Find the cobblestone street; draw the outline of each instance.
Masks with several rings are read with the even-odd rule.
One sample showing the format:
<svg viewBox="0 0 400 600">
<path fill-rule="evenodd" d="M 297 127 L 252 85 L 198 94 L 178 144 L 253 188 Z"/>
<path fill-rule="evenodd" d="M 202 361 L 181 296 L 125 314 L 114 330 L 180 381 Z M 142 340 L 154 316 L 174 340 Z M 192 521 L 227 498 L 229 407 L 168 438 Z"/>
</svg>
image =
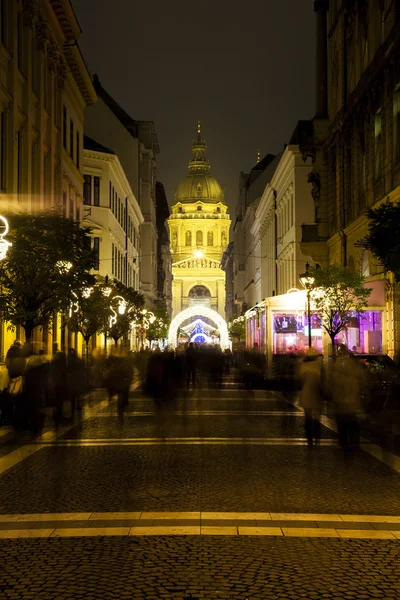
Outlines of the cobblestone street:
<svg viewBox="0 0 400 600">
<path fill-rule="evenodd" d="M 115 598 L 188 600 L 296 598 L 313 599 L 340 599 L 399 598 L 400 488 L 399 459 L 365 440 L 354 454 L 346 458 L 338 447 L 334 423 L 323 415 L 321 445 L 309 450 L 304 433 L 304 415 L 294 404 L 276 392 L 247 393 L 226 382 L 222 390 L 198 390 L 183 396 L 166 410 L 161 410 L 138 391 L 133 391 L 123 423 L 118 421 L 115 402 L 100 401 L 84 412 L 81 422 L 64 426 L 57 437 L 50 429 L 34 442 L 3 441 L 0 462 L 0 597 L 6 599 L 70 600 L 78 598 L 109 600 Z"/>
</svg>

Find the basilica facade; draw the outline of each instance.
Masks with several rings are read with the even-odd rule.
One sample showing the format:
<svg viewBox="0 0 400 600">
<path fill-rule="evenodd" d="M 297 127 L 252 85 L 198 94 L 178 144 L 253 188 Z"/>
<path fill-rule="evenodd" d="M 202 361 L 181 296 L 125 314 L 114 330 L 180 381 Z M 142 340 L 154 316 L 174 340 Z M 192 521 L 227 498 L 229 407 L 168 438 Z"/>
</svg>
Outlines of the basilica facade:
<svg viewBox="0 0 400 600">
<path fill-rule="evenodd" d="M 171 209 L 171 214 L 168 221 L 170 233 L 172 260 L 172 301 L 173 317 L 192 315 L 183 321 L 181 326 L 190 340 L 197 334 L 199 341 L 216 341 L 212 333 L 219 330 L 216 321 L 225 320 L 225 273 L 221 268 L 221 259 L 229 241 L 230 217 L 224 199 L 224 193 L 218 182 L 210 173 L 210 164 L 206 156 L 206 143 L 202 136 L 199 122 L 197 134 L 192 147 L 192 159 L 189 163 L 189 172 L 175 190 L 175 202 Z M 216 316 L 214 321 L 205 315 L 212 315 Z"/>
</svg>

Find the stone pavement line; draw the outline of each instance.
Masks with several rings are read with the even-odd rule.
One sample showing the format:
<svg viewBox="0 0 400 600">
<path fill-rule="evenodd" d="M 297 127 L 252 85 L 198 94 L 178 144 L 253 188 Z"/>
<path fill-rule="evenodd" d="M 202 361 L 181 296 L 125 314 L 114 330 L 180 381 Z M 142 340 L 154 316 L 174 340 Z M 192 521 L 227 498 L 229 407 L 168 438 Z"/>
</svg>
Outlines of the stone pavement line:
<svg viewBox="0 0 400 600">
<path fill-rule="evenodd" d="M 307 440 L 302 438 L 295 439 L 291 438 L 261 438 L 257 439 L 245 438 L 167 438 L 140 438 L 136 439 L 132 438 L 106 439 L 94 440 L 61 440 L 40 445 L 43 447 L 90 447 L 113 446 L 141 446 L 164 445 L 189 445 L 193 446 L 198 445 L 243 445 L 284 446 L 288 447 L 299 446 L 307 446 Z M 337 440 L 333 439 L 323 439 L 320 445 L 322 447 L 337 446 Z"/>
<path fill-rule="evenodd" d="M 18 464 L 33 454 L 46 447 L 47 443 L 56 441 L 59 437 L 63 435 L 70 429 L 71 429 L 77 425 L 68 424 L 67 426 L 63 427 L 56 433 L 54 429 L 48 431 L 38 438 L 35 442 L 28 444 L 16 449 L 0 458 L 0 476 L 10 469 Z M 109 405 L 109 400 L 104 400 L 93 408 L 85 408 L 83 412 L 83 417 L 79 423 L 80 424 L 92 417 Z M 141 383 L 137 382 L 131 386 L 131 390 L 138 388 Z"/>
<path fill-rule="evenodd" d="M 346 539 L 362 539 L 371 540 L 380 539 L 396 541 L 400 539 L 400 531 L 378 530 L 352 530 L 328 528 L 308 528 L 268 527 L 224 526 L 186 526 L 178 524 L 173 526 L 164 526 L 160 525 L 141 527 L 95 527 L 57 528 L 0 530 L 0 539 L 33 538 L 82 537 L 103 537 L 114 536 L 118 537 L 135 536 L 186 536 L 211 535 L 234 536 L 258 536 L 316 538 L 332 537 Z"/>
<path fill-rule="evenodd" d="M 170 416 L 174 415 L 175 416 L 275 416 L 304 417 L 303 413 L 299 411 L 221 411 L 212 411 L 206 410 L 200 411 L 169 411 L 166 413 Z M 142 417 L 153 416 L 158 416 L 160 413 L 153 411 L 149 412 L 135 411 L 125 411 L 124 416 Z M 108 418 L 111 416 L 117 416 L 118 412 L 114 410 L 107 412 L 103 412 L 97 417 L 104 417 Z"/>
<path fill-rule="evenodd" d="M 198 521 L 198 525 L 204 525 L 210 521 L 233 521 L 239 525 L 242 521 L 263 522 L 263 527 L 270 527 L 279 521 L 298 523 L 305 522 L 315 524 L 326 522 L 335 523 L 335 527 L 347 526 L 347 524 L 353 525 L 354 529 L 362 529 L 368 523 L 377 525 L 392 524 L 400 527 L 400 516 L 392 515 L 369 515 L 322 513 L 281 513 L 259 512 L 232 512 L 186 511 L 135 511 L 133 512 L 112 512 L 56 513 L 8 514 L 0 514 L 0 523 L 9 523 L 11 528 L 13 523 L 35 523 L 64 522 L 64 527 L 68 527 L 68 522 L 88 522 L 93 523 L 106 520 L 111 522 L 122 521 L 143 521 L 147 525 L 154 522 L 173 521 L 180 525 L 186 521 Z"/>
</svg>

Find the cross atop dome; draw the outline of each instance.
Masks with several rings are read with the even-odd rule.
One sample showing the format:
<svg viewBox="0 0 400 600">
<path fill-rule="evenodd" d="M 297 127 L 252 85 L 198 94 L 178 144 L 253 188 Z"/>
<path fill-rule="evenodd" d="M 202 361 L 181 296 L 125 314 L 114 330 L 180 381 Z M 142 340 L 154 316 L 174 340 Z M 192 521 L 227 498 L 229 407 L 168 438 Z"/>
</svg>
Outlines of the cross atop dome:
<svg viewBox="0 0 400 600">
<path fill-rule="evenodd" d="M 207 147 L 206 142 L 201 135 L 201 123 L 199 120 L 197 123 L 197 135 L 192 145 L 192 159 L 189 163 L 189 171 L 192 173 L 202 173 L 206 172 L 210 170 L 210 164 L 206 156 L 206 151 Z"/>
</svg>

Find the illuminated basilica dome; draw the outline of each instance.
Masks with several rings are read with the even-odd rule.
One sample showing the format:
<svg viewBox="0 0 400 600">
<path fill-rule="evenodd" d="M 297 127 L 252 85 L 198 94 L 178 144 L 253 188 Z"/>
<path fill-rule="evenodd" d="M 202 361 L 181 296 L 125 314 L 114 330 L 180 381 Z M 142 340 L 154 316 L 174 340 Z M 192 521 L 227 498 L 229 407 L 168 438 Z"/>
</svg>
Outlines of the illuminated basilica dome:
<svg viewBox="0 0 400 600">
<path fill-rule="evenodd" d="M 173 317 L 181 315 L 184 321 L 174 321 L 178 328 L 171 330 L 171 345 L 175 344 L 179 327 L 187 328 L 196 337 L 195 341 L 212 339 L 210 324 L 220 331 L 222 345 L 229 343 L 224 322 L 225 312 L 225 273 L 221 267 L 222 256 L 229 242 L 230 219 L 227 206 L 224 201 L 224 193 L 218 182 L 209 174 L 210 166 L 206 156 L 206 144 L 201 135 L 200 124 L 198 122 L 197 135 L 193 143 L 193 155 L 189 165 L 189 173 L 179 185 L 175 193 L 175 203 L 171 208 L 171 213 L 168 220 L 172 258 L 172 283 Z M 204 329 L 193 331 L 196 325 Z"/>
<path fill-rule="evenodd" d="M 197 136 L 193 143 L 192 148 L 193 154 L 192 159 L 189 163 L 189 172 L 178 186 L 175 192 L 175 201 L 182 203 L 192 203 L 202 201 L 209 203 L 224 203 L 224 193 L 219 183 L 213 176 L 209 174 L 210 164 L 206 157 L 206 142 L 201 136 L 200 121 L 198 127 Z"/>
</svg>

